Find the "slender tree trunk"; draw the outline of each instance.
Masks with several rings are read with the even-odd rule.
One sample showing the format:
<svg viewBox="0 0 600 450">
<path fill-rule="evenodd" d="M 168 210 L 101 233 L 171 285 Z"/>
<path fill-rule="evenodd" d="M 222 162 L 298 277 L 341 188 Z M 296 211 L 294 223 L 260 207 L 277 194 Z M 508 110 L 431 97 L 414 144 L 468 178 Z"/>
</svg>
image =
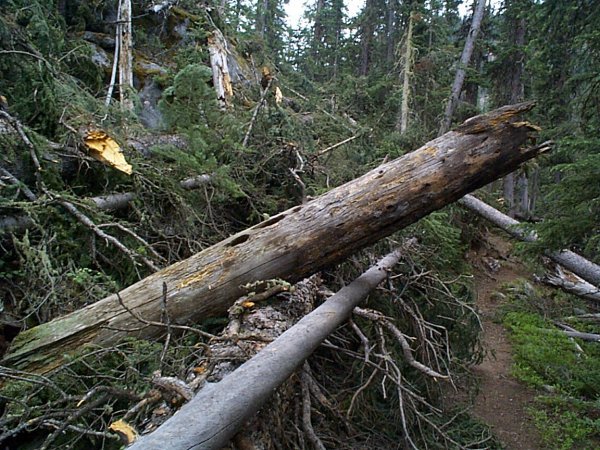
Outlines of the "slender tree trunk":
<svg viewBox="0 0 600 450">
<path fill-rule="evenodd" d="M 478 0 L 473 16 L 471 27 L 468 35 L 465 44 L 456 73 L 451 92 L 440 128 L 438 135 L 442 135 L 450 129 L 452 118 L 458 102 L 466 74 L 466 69 L 468 66 L 473 52 L 475 41 L 480 30 L 485 8 L 486 0 Z"/>
<path fill-rule="evenodd" d="M 426 144 L 422 147 L 382 166 L 305 204 L 297 206 L 233 236 L 185 260 L 164 269 L 114 295 L 65 316 L 23 332 L 17 336 L 3 362 L 19 369 L 45 372 L 62 364 L 66 355 L 84 344 L 109 346 L 130 335 L 148 339 L 164 333 L 164 327 L 154 325 L 140 328 L 140 317 L 147 321 L 160 322 L 165 302 L 169 305 L 169 315 L 174 323 L 197 321 L 224 313 L 243 292 L 241 286 L 251 282 L 280 278 L 294 282 L 342 260 L 357 250 L 373 243 L 514 169 L 517 165 L 537 155 L 546 147 L 523 148 L 533 129 L 527 122 L 517 121 L 515 117 L 533 107 L 532 103 L 502 107 L 488 114 L 470 119 L 455 130 Z M 162 294 L 165 283 L 168 291 Z"/>
<path fill-rule="evenodd" d="M 529 181 L 527 175 L 524 173 L 520 173 L 518 178 L 519 198 L 519 212 L 521 216 L 525 219 L 529 219 L 531 215 L 530 207 L 529 186 Z"/>
<path fill-rule="evenodd" d="M 458 201 L 460 204 L 488 220 L 514 237 L 525 242 L 535 242 L 537 238 L 536 234 L 528 231 L 521 226 L 520 222 L 506 215 L 471 195 L 467 195 Z M 547 256 L 554 261 L 596 287 L 600 289 L 600 266 L 569 250 L 545 252 Z"/>
<path fill-rule="evenodd" d="M 513 218 L 515 214 L 515 196 L 514 192 L 515 182 L 515 173 L 510 173 L 504 177 L 503 182 L 503 197 L 505 205 L 508 211 L 508 215 Z"/>
<path fill-rule="evenodd" d="M 523 75 L 524 65 L 523 61 L 524 55 L 522 49 L 525 43 L 525 39 L 526 23 L 524 17 L 515 21 L 515 32 L 512 39 L 517 50 L 512 58 L 512 71 L 510 81 L 510 92 L 509 103 L 517 103 L 523 101 L 524 97 L 524 90 Z M 510 174 L 503 179 L 503 190 L 505 203 L 508 210 L 509 216 L 514 217 L 517 212 L 521 209 L 523 214 L 527 214 L 522 209 L 523 205 L 523 201 L 517 204 L 515 194 L 516 174 Z M 525 184 L 519 175 L 519 187 Z M 521 200 L 523 200 L 523 192 L 521 193 Z"/>
<path fill-rule="evenodd" d="M 323 45 L 323 38 L 324 34 L 322 17 L 324 5 L 324 0 L 317 0 L 316 7 L 314 27 L 314 35 L 313 37 L 312 52 L 316 63 L 318 59 L 320 51 Z"/>
<path fill-rule="evenodd" d="M 402 97 L 400 113 L 400 119 L 396 125 L 396 129 L 402 134 L 406 132 L 408 125 L 409 106 L 410 84 L 410 76 L 412 72 L 412 39 L 414 20 L 414 15 L 412 12 L 409 19 L 409 24 L 405 44 L 404 60 L 403 79 Z"/>
<path fill-rule="evenodd" d="M 119 52 L 119 90 L 121 103 L 125 109 L 133 110 L 133 102 L 131 98 L 131 93 L 133 89 L 133 63 L 132 52 L 133 44 L 132 39 L 131 4 L 131 0 L 121 0 L 121 14 L 118 20 L 121 26 L 121 34 L 117 37 L 120 39 Z"/>
<path fill-rule="evenodd" d="M 401 252 L 395 251 L 384 258 L 377 264 L 330 298 L 236 370 L 217 383 L 207 385 L 189 402 L 155 431 L 134 443 L 128 450 L 163 450 L 167 441 L 171 450 L 197 449 L 200 442 L 203 450 L 220 449 L 224 447 L 249 417 L 256 413 L 272 394 L 328 336 L 350 317 L 353 309 L 361 303 L 374 288 L 386 278 L 388 270 L 396 264 Z"/>
<path fill-rule="evenodd" d="M 260 36 L 265 40 L 266 28 L 266 17 L 269 5 L 269 0 L 258 0 L 256 18 L 256 29 Z"/>
<path fill-rule="evenodd" d="M 536 167 L 533 171 L 531 179 L 530 200 L 530 208 L 531 214 L 534 214 L 536 208 L 538 192 L 539 188 L 539 169 Z"/>
<path fill-rule="evenodd" d="M 390 69 L 393 66 L 395 58 L 394 56 L 395 50 L 395 24 L 396 0 L 387 0 L 387 9 L 386 13 L 387 17 L 386 32 L 386 59 L 387 65 Z"/>
<path fill-rule="evenodd" d="M 366 0 L 365 15 L 361 26 L 362 32 L 359 71 L 359 76 L 367 76 L 369 72 L 371 59 L 372 43 L 374 28 L 372 17 L 372 11 L 374 7 L 373 0 Z"/>
</svg>

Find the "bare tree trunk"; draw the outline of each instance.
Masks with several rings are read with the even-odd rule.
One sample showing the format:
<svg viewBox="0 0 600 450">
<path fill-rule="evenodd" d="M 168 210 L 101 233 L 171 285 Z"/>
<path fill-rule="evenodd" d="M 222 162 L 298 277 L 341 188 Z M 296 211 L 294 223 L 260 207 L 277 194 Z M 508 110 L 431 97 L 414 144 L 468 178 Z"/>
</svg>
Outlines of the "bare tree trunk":
<svg viewBox="0 0 600 450">
<path fill-rule="evenodd" d="M 519 213 L 523 219 L 528 219 L 531 215 L 530 205 L 529 190 L 529 181 L 526 173 L 520 173 L 518 178 L 519 198 Z"/>
<path fill-rule="evenodd" d="M 403 78 L 402 99 L 400 113 L 400 119 L 395 128 L 402 134 L 406 132 L 408 124 L 409 107 L 408 107 L 410 91 L 410 86 L 409 82 L 412 69 L 412 39 L 414 19 L 414 15 L 412 12 L 409 19 L 409 24 L 405 44 L 404 61 Z"/>
<path fill-rule="evenodd" d="M 349 318 L 354 308 L 359 305 L 374 288 L 386 278 L 387 272 L 399 260 L 400 252 L 395 251 L 384 258 L 377 264 L 330 298 L 236 370 L 218 383 L 206 385 L 196 396 L 154 432 L 139 439 L 128 450 L 163 450 L 167 441 L 171 450 L 181 450 L 193 448 L 220 449 L 224 447 L 249 417 L 256 413 L 278 386 L 282 384 L 327 337 Z"/>
<path fill-rule="evenodd" d="M 443 119 L 440 127 L 438 135 L 442 135 L 450 129 L 452 118 L 458 102 L 466 74 L 466 68 L 468 67 L 474 48 L 474 44 L 480 29 L 484 13 L 486 0 L 478 0 L 473 16 L 471 27 L 467 37 L 460 61 L 451 90 L 451 94 L 447 104 Z"/>
<path fill-rule="evenodd" d="M 131 93 L 133 89 L 133 69 L 132 46 L 133 48 L 132 35 L 131 8 L 131 0 L 121 0 L 120 16 L 118 17 L 121 33 L 116 37 L 120 39 L 119 52 L 119 86 L 120 100 L 123 107 L 129 110 L 133 109 L 133 102 L 131 98 Z"/>
<path fill-rule="evenodd" d="M 148 321 L 160 322 L 163 302 L 163 284 L 167 285 L 166 299 L 171 319 L 178 323 L 201 320 L 211 316 L 223 314 L 242 293 L 241 286 L 251 282 L 280 278 L 293 282 L 303 278 L 325 267 L 341 261 L 357 250 L 373 243 L 514 169 L 517 165 L 535 156 L 547 147 L 524 148 L 523 144 L 529 139 L 533 128 L 526 122 L 516 120 L 518 115 L 532 108 L 532 102 L 500 108 L 486 115 L 474 117 L 453 131 L 428 143 L 419 149 L 386 164 L 301 206 L 297 206 L 233 236 L 185 260 L 164 269 L 127 288 L 92 305 L 23 332 L 16 338 L 4 359 L 4 363 L 25 370 L 45 372 L 63 363 L 65 355 L 86 343 L 92 345 L 111 345 L 130 335 L 146 339 L 162 334 L 165 330 L 160 326 L 139 327 L 139 321 L 132 312 Z"/>
<path fill-rule="evenodd" d="M 515 184 L 514 179 L 515 173 L 510 173 L 504 177 L 503 182 L 503 197 L 505 204 L 508 210 L 508 215 L 513 218 L 515 214 L 515 197 L 514 190 Z"/>
<path fill-rule="evenodd" d="M 471 195 L 467 195 L 458 201 L 459 203 L 477 214 L 488 220 L 514 237 L 525 242 L 535 242 L 537 238 L 536 234 L 525 230 L 518 221 L 506 215 Z M 546 255 L 555 262 L 562 266 L 596 287 L 600 287 L 600 266 L 569 250 L 546 252 Z"/>
<path fill-rule="evenodd" d="M 213 83 L 216 93 L 218 101 L 224 106 L 228 105 L 230 100 L 233 96 L 233 89 L 230 76 L 227 58 L 228 53 L 227 42 L 221 31 L 216 28 L 208 39 L 210 59 L 213 79 Z"/>
</svg>

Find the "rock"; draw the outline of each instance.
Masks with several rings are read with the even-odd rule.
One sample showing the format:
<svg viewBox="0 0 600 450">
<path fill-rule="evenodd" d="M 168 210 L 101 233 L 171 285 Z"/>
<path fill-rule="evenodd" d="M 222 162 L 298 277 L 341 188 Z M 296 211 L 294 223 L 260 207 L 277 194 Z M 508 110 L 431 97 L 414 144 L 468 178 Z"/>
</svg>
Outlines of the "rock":
<svg viewBox="0 0 600 450">
<path fill-rule="evenodd" d="M 162 90 L 154 80 L 148 81 L 138 95 L 141 103 L 141 108 L 138 114 L 141 123 L 147 128 L 153 130 L 164 129 L 164 121 L 163 116 L 158 107 L 158 102 L 162 95 Z"/>
<path fill-rule="evenodd" d="M 89 44 L 92 50 L 92 53 L 90 58 L 92 62 L 101 69 L 106 72 L 110 72 L 112 69 L 112 58 L 109 57 L 106 51 L 99 46 L 95 44 L 90 42 Z"/>
<path fill-rule="evenodd" d="M 113 50 L 115 47 L 115 40 L 113 36 L 103 33 L 93 32 L 89 31 L 85 31 L 82 35 L 82 39 L 97 45 L 107 50 Z"/>
</svg>

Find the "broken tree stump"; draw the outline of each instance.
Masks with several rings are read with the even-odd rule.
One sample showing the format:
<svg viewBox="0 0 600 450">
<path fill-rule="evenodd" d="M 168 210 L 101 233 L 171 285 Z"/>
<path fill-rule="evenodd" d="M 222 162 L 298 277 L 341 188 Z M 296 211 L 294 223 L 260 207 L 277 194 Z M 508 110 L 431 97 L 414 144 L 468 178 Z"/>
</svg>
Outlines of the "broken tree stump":
<svg viewBox="0 0 600 450">
<path fill-rule="evenodd" d="M 535 127 L 518 119 L 519 115 L 531 109 L 534 104 L 530 102 L 502 107 L 487 114 L 471 118 L 454 130 L 395 160 L 382 165 L 360 177 L 334 189 L 306 204 L 294 207 L 235 235 L 185 260 L 163 269 L 119 292 L 126 310 L 115 294 L 72 313 L 23 332 L 17 336 L 1 364 L 28 371 L 46 372 L 62 364 L 65 355 L 87 344 L 106 346 L 113 345 L 127 336 L 150 338 L 164 333 L 164 327 L 142 324 L 127 309 L 132 310 L 147 321 L 159 322 L 162 312 L 163 282 L 167 285 L 166 299 L 172 323 L 191 322 L 222 314 L 243 293 L 242 286 L 249 282 L 278 278 L 294 282 L 314 273 L 324 267 L 341 261 L 354 252 L 371 244 L 418 220 L 429 213 L 457 200 L 466 194 L 514 170 L 518 165 L 545 150 L 547 146 L 528 148 L 523 147 Z"/>
</svg>

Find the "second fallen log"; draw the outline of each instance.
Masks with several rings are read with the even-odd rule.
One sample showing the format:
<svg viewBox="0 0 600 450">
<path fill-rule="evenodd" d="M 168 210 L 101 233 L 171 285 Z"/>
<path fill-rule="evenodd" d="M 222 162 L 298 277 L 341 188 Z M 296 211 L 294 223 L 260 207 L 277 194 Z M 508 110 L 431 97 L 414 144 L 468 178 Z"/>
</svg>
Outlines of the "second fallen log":
<svg viewBox="0 0 600 450">
<path fill-rule="evenodd" d="M 520 114 L 532 108 L 532 102 L 504 107 L 487 114 L 470 119 L 456 129 L 428 143 L 419 149 L 378 167 L 370 172 L 327 193 L 306 204 L 295 207 L 235 235 L 187 259 L 162 270 L 121 291 L 120 296 L 127 308 L 148 321 L 159 322 L 162 313 L 163 283 L 167 285 L 166 299 L 171 321 L 177 323 L 196 321 L 224 313 L 243 292 L 242 286 L 253 281 L 280 278 L 293 282 L 312 274 L 324 267 L 344 260 L 348 255 L 416 221 L 427 214 L 455 201 L 464 195 L 514 170 L 521 163 L 537 155 L 548 147 L 523 148 L 534 126 L 517 119 Z M 112 345 L 129 336 L 148 338 L 165 332 L 161 326 L 144 326 L 123 307 L 115 294 L 94 304 L 17 335 L 2 364 L 29 371 L 45 372 L 62 364 L 65 355 L 85 344 Z"/>
</svg>

